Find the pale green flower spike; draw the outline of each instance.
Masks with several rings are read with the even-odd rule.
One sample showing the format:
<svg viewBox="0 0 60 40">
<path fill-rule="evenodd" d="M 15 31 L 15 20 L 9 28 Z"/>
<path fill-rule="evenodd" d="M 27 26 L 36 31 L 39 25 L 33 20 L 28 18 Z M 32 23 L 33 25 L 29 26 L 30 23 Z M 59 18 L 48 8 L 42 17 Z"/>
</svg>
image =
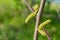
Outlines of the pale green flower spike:
<svg viewBox="0 0 60 40">
<path fill-rule="evenodd" d="M 42 30 L 38 29 L 38 31 L 41 35 L 45 36 L 47 34 Z"/>
<path fill-rule="evenodd" d="M 32 17 L 36 16 L 36 15 L 38 11 L 38 4 L 37 4 L 33 7 L 34 11 L 33 13 L 32 13 L 26 18 L 25 23 L 27 23 Z"/>
<path fill-rule="evenodd" d="M 36 15 L 37 11 L 36 11 L 32 13 L 26 18 L 25 23 L 27 23 L 30 19 Z"/>
<path fill-rule="evenodd" d="M 51 22 L 51 20 L 46 20 L 46 21 L 40 24 L 38 28 L 41 29 L 45 26 Z"/>
<path fill-rule="evenodd" d="M 52 21 L 50 20 L 46 20 L 46 21 L 40 24 L 38 28 L 38 31 L 41 35 L 46 36 L 46 33 L 41 29 Z"/>
<path fill-rule="evenodd" d="M 38 10 L 38 4 L 37 4 L 33 6 L 34 11 Z"/>
</svg>

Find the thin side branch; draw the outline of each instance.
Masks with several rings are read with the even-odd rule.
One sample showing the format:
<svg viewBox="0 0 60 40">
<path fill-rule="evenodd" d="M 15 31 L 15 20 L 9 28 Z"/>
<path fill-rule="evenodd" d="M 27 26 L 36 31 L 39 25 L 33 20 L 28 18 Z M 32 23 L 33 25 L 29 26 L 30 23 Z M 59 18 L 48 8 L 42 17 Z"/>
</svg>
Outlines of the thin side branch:
<svg viewBox="0 0 60 40">
<path fill-rule="evenodd" d="M 48 32 L 44 27 L 43 29 L 45 32 L 48 39 L 49 40 L 51 40 L 51 38 Z"/>
<path fill-rule="evenodd" d="M 24 0 L 25 3 L 28 8 L 31 12 L 34 12 L 34 10 L 29 4 L 27 1 L 28 0 Z"/>
</svg>

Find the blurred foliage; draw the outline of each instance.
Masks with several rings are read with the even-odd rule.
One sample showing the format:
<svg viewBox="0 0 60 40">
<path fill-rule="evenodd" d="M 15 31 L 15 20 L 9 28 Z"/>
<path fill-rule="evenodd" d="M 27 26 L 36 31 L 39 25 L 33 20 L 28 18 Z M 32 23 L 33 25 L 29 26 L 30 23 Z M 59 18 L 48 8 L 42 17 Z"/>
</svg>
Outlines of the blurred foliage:
<svg viewBox="0 0 60 40">
<path fill-rule="evenodd" d="M 26 25 L 24 22 L 26 17 L 31 13 L 27 7 L 26 6 L 24 2 L 22 1 L 24 0 L 0 0 L 0 40 L 33 40 L 34 31 L 35 21 L 36 21 L 35 18 L 31 19 Z M 59 32 L 60 28 L 60 21 L 58 17 L 58 16 L 57 12 L 58 14 L 57 10 L 59 10 L 60 6 L 60 5 L 56 4 L 55 6 L 55 3 L 52 2 L 47 0 L 46 3 L 44 10 L 43 15 L 41 19 L 41 23 L 42 22 L 48 19 L 51 19 L 52 21 L 49 25 L 48 24 L 46 28 L 50 34 L 52 38 L 52 40 L 60 40 L 60 30 Z M 47 38 L 42 36 L 39 34 L 38 36 L 40 37 L 37 39 L 42 40 L 47 40 Z M 39 5 L 40 2 L 39 1 L 41 0 L 34 0 L 36 4 L 37 2 Z M 31 5 L 32 0 L 30 0 L 28 1 L 31 6 L 32 4 Z M 58 5 L 59 8 L 57 8 Z"/>
</svg>

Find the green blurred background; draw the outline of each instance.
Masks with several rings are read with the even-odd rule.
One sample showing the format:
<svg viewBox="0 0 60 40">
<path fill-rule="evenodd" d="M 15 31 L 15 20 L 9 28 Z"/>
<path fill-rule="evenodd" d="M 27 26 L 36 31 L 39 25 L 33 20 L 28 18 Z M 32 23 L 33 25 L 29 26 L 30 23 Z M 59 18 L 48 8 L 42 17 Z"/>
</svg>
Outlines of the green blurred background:
<svg viewBox="0 0 60 40">
<path fill-rule="evenodd" d="M 0 0 L 0 40 L 33 40 L 34 31 L 35 25 L 35 20 L 36 22 L 35 17 L 32 19 L 26 24 L 24 22 L 26 18 L 31 12 L 30 11 L 27 7 L 23 1 L 24 0 Z M 42 22 L 48 19 L 51 19 L 51 23 L 50 24 L 46 26 L 47 31 L 49 32 L 52 39 L 53 40 L 60 40 L 60 2 L 59 4 L 60 0 L 47 0 L 45 5 L 43 15 L 41 21 Z M 32 6 L 36 4 L 39 4 L 40 2 L 40 0 L 28 0 L 29 4 Z M 40 40 L 47 40 L 47 37 L 41 36 L 43 35 L 38 34 L 39 37 L 37 38 Z"/>
</svg>

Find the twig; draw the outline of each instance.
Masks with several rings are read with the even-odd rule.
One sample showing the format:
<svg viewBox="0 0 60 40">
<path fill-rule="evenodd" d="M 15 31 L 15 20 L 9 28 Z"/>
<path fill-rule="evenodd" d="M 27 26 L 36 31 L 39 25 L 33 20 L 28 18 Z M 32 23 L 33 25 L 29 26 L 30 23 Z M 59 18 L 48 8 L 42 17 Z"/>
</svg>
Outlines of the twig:
<svg viewBox="0 0 60 40">
<path fill-rule="evenodd" d="M 40 20 L 42 16 L 43 11 L 46 0 L 41 0 L 40 8 L 39 9 L 38 13 L 36 17 L 36 23 L 35 27 L 34 36 L 33 40 L 38 40 L 38 31 L 37 31 L 40 21 Z M 28 0 L 24 0 L 24 1 L 26 5 L 32 13 L 33 12 L 34 12 L 33 8 L 31 7 L 27 1 Z M 44 27 L 43 29 L 45 32 L 47 36 L 48 40 L 51 40 L 50 36 L 49 36 L 47 31 L 46 31 Z"/>
<path fill-rule="evenodd" d="M 39 25 L 39 21 L 42 21 L 39 19 L 41 19 L 44 8 L 44 7 L 46 0 L 41 0 L 40 8 L 39 9 L 36 19 L 36 23 L 34 35 L 34 40 L 38 40 L 38 31 L 37 30 Z M 48 39 L 48 40 L 52 40 L 51 39 L 48 33 L 45 29 L 44 27 L 43 29 L 45 32 Z"/>
<path fill-rule="evenodd" d="M 38 13 L 36 17 L 36 22 L 34 35 L 34 39 L 32 40 L 38 40 L 38 30 L 37 30 L 40 23 L 40 19 L 41 19 L 44 7 L 46 0 L 41 0 L 41 2 Z"/>
<path fill-rule="evenodd" d="M 51 40 L 51 38 L 48 32 L 44 27 L 43 29 L 45 32 L 48 39 L 49 40 Z"/>
<path fill-rule="evenodd" d="M 28 8 L 31 12 L 34 12 L 34 10 L 29 4 L 27 1 L 28 0 L 24 0 L 25 3 Z"/>
</svg>

